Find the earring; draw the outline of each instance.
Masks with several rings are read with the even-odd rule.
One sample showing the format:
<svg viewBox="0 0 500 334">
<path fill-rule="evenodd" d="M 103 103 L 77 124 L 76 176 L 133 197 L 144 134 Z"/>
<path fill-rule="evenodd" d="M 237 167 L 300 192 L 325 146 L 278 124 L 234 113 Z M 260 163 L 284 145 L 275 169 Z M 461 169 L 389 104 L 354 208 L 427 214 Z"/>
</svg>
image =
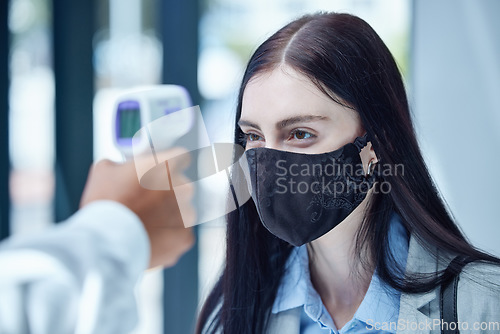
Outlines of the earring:
<svg viewBox="0 0 500 334">
<path fill-rule="evenodd" d="M 368 164 L 366 177 L 370 177 L 372 174 L 374 170 L 375 166 L 376 163 L 374 158 L 372 158 L 369 162 Z"/>
</svg>

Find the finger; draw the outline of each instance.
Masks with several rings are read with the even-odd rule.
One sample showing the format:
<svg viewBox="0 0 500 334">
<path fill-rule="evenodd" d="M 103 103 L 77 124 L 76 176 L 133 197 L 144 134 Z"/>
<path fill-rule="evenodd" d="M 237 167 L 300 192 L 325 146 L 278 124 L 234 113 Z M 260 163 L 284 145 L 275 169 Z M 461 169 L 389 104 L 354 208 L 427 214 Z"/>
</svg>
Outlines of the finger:
<svg viewBox="0 0 500 334">
<path fill-rule="evenodd" d="M 186 183 L 181 186 L 177 187 L 175 187 L 175 195 L 177 199 L 178 202 L 188 202 L 192 200 L 194 196 L 195 188 L 193 184 L 191 183 Z"/>
<path fill-rule="evenodd" d="M 159 151 L 156 152 L 156 157 L 159 162 L 162 161 L 168 161 L 173 159 L 184 155 L 187 154 L 186 158 L 189 158 L 189 151 L 182 147 L 174 147 L 167 150 Z"/>
<path fill-rule="evenodd" d="M 186 226 L 193 226 L 196 216 L 195 206 L 193 204 L 194 191 L 195 187 L 189 183 L 175 188 L 175 195 L 182 219 L 182 223 Z"/>
<path fill-rule="evenodd" d="M 171 173 L 180 172 L 181 172 L 187 169 L 190 165 L 192 158 L 191 160 L 191 155 L 189 152 L 185 151 L 173 156 L 166 160 L 168 163 Z"/>
<path fill-rule="evenodd" d="M 114 166 L 118 165 L 117 164 L 110 160 L 106 159 L 102 159 L 92 164 L 91 169 L 90 167 L 90 172 L 93 172 L 97 170 L 106 170 L 113 167 Z"/>
<path fill-rule="evenodd" d="M 192 180 L 185 175 L 179 172 L 176 172 L 172 173 L 171 171 L 170 175 L 172 182 L 172 186 L 175 187 L 182 186 L 186 184 L 191 184 L 192 182 Z"/>
<path fill-rule="evenodd" d="M 178 147 L 176 147 L 169 150 L 159 152 L 156 154 L 146 154 L 134 156 L 135 167 L 138 179 L 143 187 L 154 190 L 166 190 L 171 189 L 169 178 L 170 177 L 165 171 L 165 161 L 168 161 L 168 171 L 170 175 L 175 175 L 188 165 L 190 159 L 185 149 Z M 175 161 L 170 162 L 171 159 L 175 159 Z"/>
<path fill-rule="evenodd" d="M 185 228 L 189 228 L 195 225 L 196 219 L 196 211 L 194 207 L 191 207 L 184 210 L 183 209 L 182 217 L 182 221 L 183 225 Z"/>
</svg>

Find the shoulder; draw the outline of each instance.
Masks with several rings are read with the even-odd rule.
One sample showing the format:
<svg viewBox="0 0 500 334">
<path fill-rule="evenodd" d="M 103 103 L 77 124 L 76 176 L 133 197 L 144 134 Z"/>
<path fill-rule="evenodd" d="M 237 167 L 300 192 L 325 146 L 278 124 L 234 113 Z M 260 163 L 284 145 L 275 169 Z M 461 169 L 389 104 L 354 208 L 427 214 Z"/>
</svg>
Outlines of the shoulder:
<svg viewBox="0 0 500 334">
<path fill-rule="evenodd" d="M 489 322 L 494 321 L 498 322 L 500 318 L 500 265 L 473 262 L 469 264 L 465 267 L 460 275 L 457 294 L 457 303 L 459 320 L 467 322 L 472 326 L 475 322 Z M 500 323 L 497 324 L 500 329 Z"/>
<path fill-rule="evenodd" d="M 480 262 L 472 262 L 465 266 L 460 276 L 459 285 L 462 289 L 490 294 L 494 294 L 498 296 L 500 293 L 500 265 Z"/>
<path fill-rule="evenodd" d="M 300 321 L 301 307 L 291 309 L 287 310 L 274 314 L 272 313 L 270 316 L 266 334 L 285 333 L 299 333 L 300 329 Z"/>
</svg>

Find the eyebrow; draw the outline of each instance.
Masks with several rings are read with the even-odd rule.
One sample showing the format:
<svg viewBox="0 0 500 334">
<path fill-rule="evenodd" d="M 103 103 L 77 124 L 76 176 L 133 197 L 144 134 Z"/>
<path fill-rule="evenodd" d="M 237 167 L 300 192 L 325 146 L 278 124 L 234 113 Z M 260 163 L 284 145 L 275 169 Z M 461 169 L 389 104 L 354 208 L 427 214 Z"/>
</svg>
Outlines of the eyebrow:
<svg viewBox="0 0 500 334">
<path fill-rule="evenodd" d="M 305 123 L 312 122 L 320 120 L 325 120 L 329 118 L 325 116 L 307 115 L 303 115 L 305 116 L 297 116 L 285 119 L 277 123 L 276 126 L 277 129 L 282 129 L 289 126 L 299 123 Z"/>
<path fill-rule="evenodd" d="M 309 115 L 305 115 L 303 116 L 296 116 L 285 119 L 280 121 L 276 124 L 276 128 L 279 130 L 298 123 L 305 123 L 312 122 L 320 120 L 326 120 L 329 118 L 325 116 Z M 245 126 L 252 127 L 258 130 L 262 130 L 259 125 L 250 121 L 241 119 L 237 122 L 239 127 Z"/>
<path fill-rule="evenodd" d="M 238 122 L 238 126 L 240 127 L 245 126 L 252 127 L 258 130 L 261 130 L 260 126 L 252 122 L 241 119 Z"/>
</svg>

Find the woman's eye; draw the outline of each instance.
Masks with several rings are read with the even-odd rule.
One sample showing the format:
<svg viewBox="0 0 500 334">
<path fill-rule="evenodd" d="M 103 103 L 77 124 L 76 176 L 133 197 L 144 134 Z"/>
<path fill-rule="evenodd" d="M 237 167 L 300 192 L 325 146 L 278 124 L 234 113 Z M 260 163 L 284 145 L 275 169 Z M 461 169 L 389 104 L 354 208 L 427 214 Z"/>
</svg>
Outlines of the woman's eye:
<svg viewBox="0 0 500 334">
<path fill-rule="evenodd" d="M 248 133 L 250 134 L 246 134 L 247 139 L 250 141 L 257 141 L 262 140 L 262 137 L 258 135 L 253 133 Z"/>
<path fill-rule="evenodd" d="M 306 131 L 302 130 L 295 130 L 291 135 L 291 139 L 302 140 L 310 138 L 312 138 L 314 135 Z"/>
</svg>

